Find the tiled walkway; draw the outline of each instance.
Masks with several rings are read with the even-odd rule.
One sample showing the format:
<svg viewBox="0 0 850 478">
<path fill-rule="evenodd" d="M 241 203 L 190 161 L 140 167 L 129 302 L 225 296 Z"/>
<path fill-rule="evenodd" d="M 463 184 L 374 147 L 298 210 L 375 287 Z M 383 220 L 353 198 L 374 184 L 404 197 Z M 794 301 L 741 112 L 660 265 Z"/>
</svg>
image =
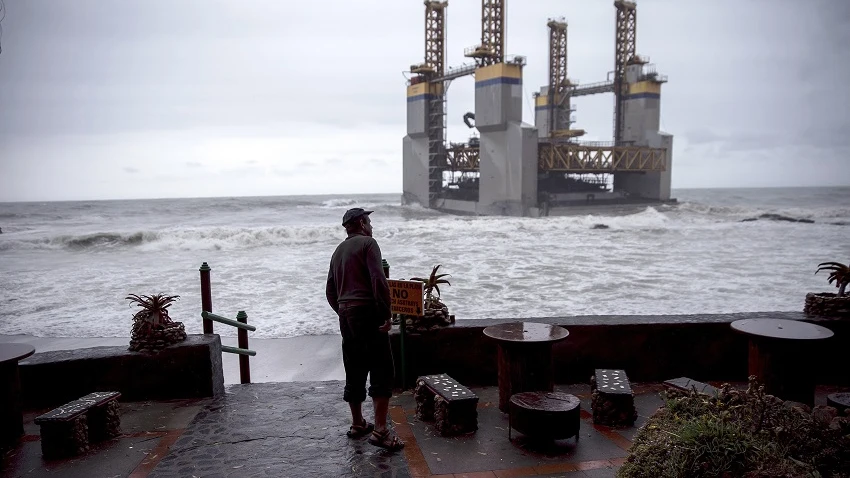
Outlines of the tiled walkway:
<svg viewBox="0 0 850 478">
<path fill-rule="evenodd" d="M 122 437 L 95 446 L 87 454 L 67 460 L 46 461 L 41 458 L 38 428 L 31 423 L 39 411 L 27 412 L 26 434 L 17 448 L 4 454 L 0 467 L 3 476 L 22 477 L 60 476 L 65 477 L 246 477 L 263 476 L 288 477 L 340 476 L 419 477 L 437 476 L 472 477 L 508 477 L 531 476 L 586 478 L 612 477 L 623 462 L 637 428 L 659 407 L 661 386 L 633 384 L 639 417 L 635 428 L 617 430 L 591 424 L 589 385 L 559 386 L 555 389 L 576 395 L 582 400 L 581 433 L 578 443 L 570 439 L 537 446 L 515 432 L 513 441 L 508 441 L 508 417 L 497 409 L 498 392 L 495 387 L 471 388 L 479 397 L 479 430 L 471 435 L 449 438 L 438 436 L 430 424 L 421 422 L 414 417 L 415 404 L 410 391 L 393 398 L 389 414 L 399 435 L 408 443 L 403 452 L 391 453 L 368 444 L 365 438 L 350 441 L 345 435 L 349 419 L 348 405 L 341 401 L 343 382 L 293 382 L 229 386 L 226 396 L 213 400 L 122 403 Z M 817 403 L 825 403 L 824 393 L 836 390 L 820 388 Z M 364 411 L 371 417 L 371 406 L 368 401 Z"/>
<path fill-rule="evenodd" d="M 493 387 L 472 389 L 479 397 L 479 431 L 470 435 L 448 438 L 435 434 L 431 425 L 417 420 L 414 415 L 415 404 L 409 391 L 393 398 L 390 415 L 397 432 L 408 444 L 403 452 L 390 453 L 369 445 L 365 439 L 349 440 L 345 435 L 348 414 L 347 405 L 341 401 L 343 383 L 339 382 L 314 382 L 308 383 L 262 384 L 229 387 L 227 396 L 213 402 L 201 411 L 148 476 L 152 477 L 299 476 L 383 476 L 387 477 L 466 476 L 474 477 L 535 476 L 612 476 L 626 456 L 634 429 L 619 431 L 592 425 L 589 410 L 589 385 L 558 387 L 583 399 L 581 439 L 578 443 L 571 439 L 540 445 L 529 443 L 518 433 L 512 442 L 508 440 L 507 417 L 497 409 L 498 391 Z M 655 387 L 640 387 L 637 403 L 642 421 L 660 404 Z"/>
<path fill-rule="evenodd" d="M 409 393 L 396 398 L 391 414 L 397 431 L 409 444 L 405 451 L 412 476 L 499 477 L 544 476 L 589 477 L 613 477 L 625 458 L 636 428 L 617 430 L 592 424 L 590 412 L 590 385 L 556 386 L 557 390 L 577 395 L 582 399 L 581 430 L 578 443 L 574 439 L 560 440 L 546 444 L 536 444 L 514 431 L 512 441 L 508 440 L 508 416 L 498 410 L 498 391 L 495 387 L 471 388 L 479 397 L 479 429 L 474 435 L 446 438 L 436 433 L 431 425 L 415 419 L 415 404 Z M 640 426 L 661 403 L 656 393 L 661 386 L 635 386 L 637 392 L 636 403 L 640 416 L 635 426 Z"/>
</svg>

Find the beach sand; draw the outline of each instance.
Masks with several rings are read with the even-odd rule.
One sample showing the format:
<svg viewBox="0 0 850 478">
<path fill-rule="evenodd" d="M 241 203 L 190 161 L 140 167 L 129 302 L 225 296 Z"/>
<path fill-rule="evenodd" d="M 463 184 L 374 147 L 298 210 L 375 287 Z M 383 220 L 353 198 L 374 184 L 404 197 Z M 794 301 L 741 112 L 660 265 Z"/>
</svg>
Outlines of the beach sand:
<svg viewBox="0 0 850 478">
<path fill-rule="evenodd" d="M 250 359 L 251 379 L 252 383 L 267 382 L 321 381 L 334 380 L 344 380 L 345 376 L 342 362 L 341 339 L 339 335 L 317 335 L 275 339 L 249 339 L 249 348 L 258 354 Z M 128 346 L 130 338 L 78 338 L 56 337 L 36 337 L 28 335 L 0 335 L 0 342 L 27 343 L 33 345 L 37 353 L 42 352 L 104 346 Z M 238 355 L 225 353 L 223 357 L 223 367 L 225 383 L 240 383 Z M 222 337 L 222 344 L 237 347 L 236 337 Z"/>
</svg>

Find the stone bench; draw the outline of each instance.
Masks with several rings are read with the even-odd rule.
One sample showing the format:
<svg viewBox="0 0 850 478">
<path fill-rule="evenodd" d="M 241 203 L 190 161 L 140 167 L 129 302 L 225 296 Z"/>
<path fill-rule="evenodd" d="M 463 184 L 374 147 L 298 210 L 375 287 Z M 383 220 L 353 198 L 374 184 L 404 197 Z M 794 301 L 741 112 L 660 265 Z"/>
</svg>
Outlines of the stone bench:
<svg viewBox="0 0 850 478">
<path fill-rule="evenodd" d="M 663 384 L 666 389 L 671 390 L 675 390 L 685 392 L 695 391 L 696 393 L 713 397 L 719 392 L 719 389 L 709 384 L 704 383 L 684 377 L 674 379 L 666 380 Z"/>
<path fill-rule="evenodd" d="M 117 400 L 121 394 L 117 392 L 94 392 L 52 410 L 37 417 L 34 421 L 40 428 L 42 453 L 46 459 L 59 458 L 77 455 L 88 451 L 89 444 L 120 435 L 120 423 L 119 408 Z"/>
<path fill-rule="evenodd" d="M 632 426 L 637 418 L 637 412 L 634 406 L 634 393 L 630 386 L 625 370 L 609 369 L 596 369 L 594 374 L 591 378 L 592 401 L 591 405 L 594 423 L 613 427 L 627 427 Z"/>
<path fill-rule="evenodd" d="M 478 397 L 466 387 L 460 384 L 446 374 L 418 376 L 414 394 L 416 405 L 416 414 L 419 419 L 425 421 L 434 421 L 437 431 L 444 436 L 450 436 L 477 431 L 477 409 Z"/>
</svg>

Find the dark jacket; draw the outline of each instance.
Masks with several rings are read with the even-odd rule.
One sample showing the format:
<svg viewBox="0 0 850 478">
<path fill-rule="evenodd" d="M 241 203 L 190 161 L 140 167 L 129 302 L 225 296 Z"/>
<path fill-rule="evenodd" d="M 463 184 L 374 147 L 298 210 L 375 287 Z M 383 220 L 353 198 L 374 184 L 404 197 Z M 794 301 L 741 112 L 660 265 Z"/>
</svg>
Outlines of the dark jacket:
<svg viewBox="0 0 850 478">
<path fill-rule="evenodd" d="M 338 245 L 331 258 L 326 287 L 326 295 L 328 302 L 335 312 L 339 312 L 340 303 L 361 304 L 372 304 L 376 305 L 379 315 L 378 319 L 383 321 L 391 318 L 391 310 L 390 293 L 386 277 L 383 272 L 381 251 L 376 240 L 371 237 L 355 233 Z"/>
</svg>

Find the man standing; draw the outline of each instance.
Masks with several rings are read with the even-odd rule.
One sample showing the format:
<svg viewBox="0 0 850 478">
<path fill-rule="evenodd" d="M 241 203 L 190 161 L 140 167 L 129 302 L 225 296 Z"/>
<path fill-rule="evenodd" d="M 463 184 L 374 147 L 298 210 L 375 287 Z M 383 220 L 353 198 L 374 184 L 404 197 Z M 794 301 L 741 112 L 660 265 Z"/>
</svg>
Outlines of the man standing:
<svg viewBox="0 0 850 478">
<path fill-rule="evenodd" d="M 388 403 L 392 393 L 394 369 L 388 334 L 391 327 L 391 307 L 389 287 L 383 272 L 381 250 L 372 235 L 372 227 L 369 215 L 373 212 L 358 208 L 352 208 L 345 213 L 342 222 L 348 236 L 335 250 L 331 259 L 326 287 L 326 296 L 330 305 L 339 316 L 344 366 L 346 377 L 343 399 L 349 403 L 353 423 L 348 432 L 348 437 L 357 438 L 370 433 L 369 442 L 374 445 L 392 450 L 403 449 L 404 443 L 387 428 Z M 368 423 L 362 415 L 362 403 L 366 397 L 366 384 L 367 374 L 370 380 L 368 394 L 373 400 L 375 425 Z"/>
</svg>

